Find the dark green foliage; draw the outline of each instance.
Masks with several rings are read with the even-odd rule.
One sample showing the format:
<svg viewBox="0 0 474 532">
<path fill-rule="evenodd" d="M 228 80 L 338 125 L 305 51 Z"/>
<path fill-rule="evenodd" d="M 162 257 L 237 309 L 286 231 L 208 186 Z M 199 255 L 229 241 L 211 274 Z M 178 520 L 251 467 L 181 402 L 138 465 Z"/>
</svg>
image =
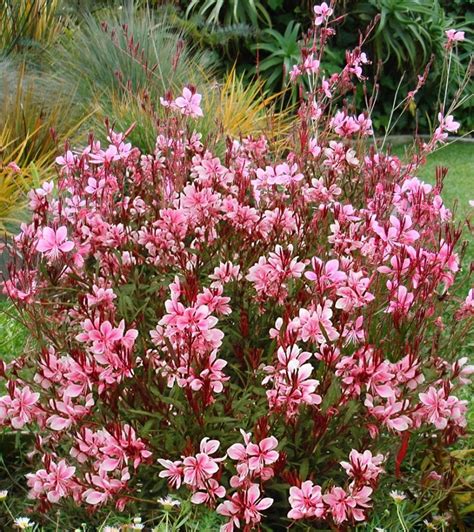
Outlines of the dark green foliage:
<svg viewBox="0 0 474 532">
<path fill-rule="evenodd" d="M 349 18 L 355 22 L 358 26 L 367 25 L 379 14 L 380 20 L 370 39 L 373 49 L 373 57 L 385 63 L 395 64 L 398 70 L 412 69 L 413 73 L 418 73 L 430 59 L 431 55 L 441 56 L 445 37 L 444 33 L 451 25 L 439 3 L 435 0 L 362 0 L 354 3 L 354 7 L 348 11 Z M 352 30 L 348 26 L 347 31 Z"/>
<path fill-rule="evenodd" d="M 467 19 L 457 20 L 456 13 L 444 8 L 439 0 L 349 0 L 339 7 L 338 14 L 346 16 L 335 40 L 337 50 L 356 46 L 358 39 L 356 29 L 362 30 L 377 16 L 381 17 L 364 48 L 373 62 L 372 73 L 379 69 L 379 97 L 374 114 L 374 125 L 379 132 L 384 132 L 397 90 L 402 97 L 415 88 L 418 78 L 427 64 L 431 62 L 430 72 L 425 86 L 416 97 L 415 104 L 397 125 L 396 131 L 404 132 L 418 131 L 427 132 L 432 125 L 428 118 L 437 106 L 439 93 L 445 89 L 447 72 L 442 70 L 443 48 L 446 41 L 445 30 L 452 28 L 466 29 Z M 472 51 L 472 43 L 467 41 L 461 44 L 460 60 L 452 60 L 448 86 L 448 99 L 452 97 L 467 69 Z M 462 123 L 462 133 L 470 132 L 474 125 L 471 112 L 473 103 L 472 99 L 463 105 L 463 111 L 458 113 Z"/>
<path fill-rule="evenodd" d="M 385 130 L 400 80 L 399 95 L 404 95 L 415 88 L 419 75 L 432 58 L 430 73 L 424 90 L 420 92 L 414 106 L 397 125 L 396 131 L 428 131 L 432 125 L 427 118 L 436 105 L 440 88 L 444 91 L 445 77 L 441 67 L 447 28 L 467 29 L 467 41 L 461 44 L 460 61 L 451 65 L 448 98 L 452 97 L 459 78 L 466 72 L 472 52 L 472 44 L 469 40 L 469 31 L 474 19 L 474 0 L 344 0 L 335 4 L 336 16 L 343 17 L 336 26 L 337 34 L 329 47 L 332 55 L 330 64 L 322 64 L 329 75 L 344 63 L 345 50 L 357 46 L 360 35 L 376 17 L 380 18 L 364 46 L 372 62 L 370 76 L 379 71 L 379 96 L 373 118 L 376 129 L 382 134 Z M 280 91 L 284 79 L 293 65 L 298 62 L 297 43 L 301 36 L 300 32 L 310 27 L 313 2 L 299 1 L 275 0 L 264 3 L 271 20 L 271 27 L 266 17 L 254 18 L 232 15 L 232 5 L 242 9 L 250 2 L 244 1 L 221 2 L 217 0 L 195 1 L 189 7 L 187 2 L 179 1 L 182 11 L 176 13 L 175 19 L 180 27 L 194 42 L 213 49 L 221 58 L 223 69 L 237 62 L 237 69 L 251 75 L 257 71 L 265 81 L 268 88 L 275 92 Z M 472 99 L 461 106 L 462 133 L 468 133 L 474 126 Z M 236 22 L 246 22 L 247 28 L 221 25 Z M 220 6 L 210 24 L 211 6 Z"/>
<path fill-rule="evenodd" d="M 288 75 L 293 65 L 298 63 L 300 59 L 299 46 L 298 42 L 300 37 L 301 25 L 295 21 L 291 21 L 287 26 L 284 35 L 272 28 L 267 28 L 262 32 L 260 41 L 251 48 L 257 52 L 263 51 L 267 52 L 266 56 L 257 63 L 257 72 L 260 73 L 265 80 L 267 87 L 276 91 L 281 90 L 288 80 Z"/>
<path fill-rule="evenodd" d="M 220 24 L 229 25 L 247 23 L 253 26 L 257 26 L 262 23 L 264 25 L 271 26 L 271 18 L 265 6 L 265 2 L 258 0 L 189 0 L 186 12 L 186 16 L 197 13 L 204 18 L 208 24 Z"/>
</svg>

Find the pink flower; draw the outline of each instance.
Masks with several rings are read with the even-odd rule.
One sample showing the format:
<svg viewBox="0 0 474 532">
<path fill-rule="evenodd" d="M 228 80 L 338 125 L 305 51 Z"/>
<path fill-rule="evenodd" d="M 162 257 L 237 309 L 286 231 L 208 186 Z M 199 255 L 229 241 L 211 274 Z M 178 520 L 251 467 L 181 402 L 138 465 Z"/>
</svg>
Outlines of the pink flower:
<svg viewBox="0 0 474 532">
<path fill-rule="evenodd" d="M 330 99 L 332 98 L 331 87 L 331 86 L 330 82 L 323 77 L 321 84 L 321 87 L 326 97 Z"/>
<path fill-rule="evenodd" d="M 158 459 L 158 461 L 165 469 L 159 473 L 159 477 L 164 478 L 168 478 L 169 485 L 179 490 L 183 479 L 183 465 L 182 461 L 173 461 L 162 459 Z"/>
<path fill-rule="evenodd" d="M 62 498 L 68 495 L 71 491 L 75 484 L 72 479 L 74 475 L 76 468 L 72 466 L 68 466 L 64 459 L 56 464 L 53 460 L 47 460 L 45 469 L 41 469 L 33 474 L 27 474 L 28 484 L 31 489 L 30 496 L 37 499 L 41 496 L 46 496 L 47 500 L 52 503 L 56 503 Z"/>
<path fill-rule="evenodd" d="M 300 350 L 297 345 L 285 349 L 281 347 L 277 351 L 278 361 L 277 367 L 267 366 L 264 370 L 270 375 L 264 379 L 263 383 L 272 382 L 274 388 L 266 392 L 271 410 L 286 412 L 287 419 L 297 415 L 300 406 L 304 404 L 312 405 L 316 405 L 320 404 L 322 400 L 321 396 L 315 393 L 319 384 L 318 380 L 309 378 L 313 370 L 313 366 L 309 363 L 304 363 L 310 358 L 311 354 Z"/>
<path fill-rule="evenodd" d="M 463 31 L 459 31 L 454 29 L 450 29 L 445 31 L 445 33 L 448 39 L 447 46 L 449 46 L 457 42 L 461 42 L 465 40 L 465 32 Z"/>
<path fill-rule="evenodd" d="M 420 393 L 419 396 L 421 403 L 425 406 L 423 410 L 426 417 L 432 423 L 439 429 L 443 429 L 447 426 L 447 421 L 445 405 L 445 394 L 443 389 L 436 390 L 434 387 L 430 387 L 426 393 Z"/>
<path fill-rule="evenodd" d="M 310 107 L 310 116 L 312 120 L 316 122 L 321 118 L 323 113 L 323 109 L 316 101 L 312 101 Z"/>
<path fill-rule="evenodd" d="M 290 491 L 289 502 L 291 506 L 291 509 L 288 513 L 288 517 L 295 520 L 316 517 L 323 517 L 325 510 L 320 486 L 314 485 L 312 481 L 308 480 L 301 484 L 301 487 L 291 486 Z"/>
<path fill-rule="evenodd" d="M 347 116 L 345 112 L 339 110 L 331 120 L 330 125 L 334 129 L 335 133 L 343 137 L 349 137 L 360 130 L 360 126 L 356 119 L 350 116 Z"/>
<path fill-rule="evenodd" d="M 123 426 L 114 428 L 110 435 L 106 432 L 106 440 L 99 450 L 104 454 L 104 459 L 98 466 L 100 471 L 114 471 L 118 468 L 122 469 L 126 465 L 131 462 L 135 470 L 142 462 L 147 460 L 153 454 L 147 449 L 143 440 L 138 437 L 134 429 L 129 424 L 124 424 Z"/>
<path fill-rule="evenodd" d="M 74 168 L 76 160 L 73 154 L 69 149 L 64 155 L 65 156 L 61 156 L 57 157 L 55 162 L 64 168 L 62 169 L 68 171 Z"/>
<path fill-rule="evenodd" d="M 9 163 L 8 162 L 7 168 L 11 170 L 15 173 L 21 173 L 21 169 L 17 164 L 17 163 L 13 161 Z"/>
<path fill-rule="evenodd" d="M 335 329 L 331 320 L 333 313 L 331 309 L 332 301 L 326 300 L 323 308 L 319 303 L 315 310 L 309 311 L 306 309 L 300 309 L 298 319 L 301 329 L 301 337 L 303 341 L 317 342 L 320 344 L 326 344 L 328 340 L 331 342 L 336 340 L 339 338 L 339 334 L 336 329 Z"/>
<path fill-rule="evenodd" d="M 341 463 L 342 467 L 344 468 L 348 476 L 368 483 L 368 482 L 377 480 L 378 476 L 384 471 L 380 465 L 384 462 L 385 458 L 382 454 L 380 454 L 373 456 L 371 451 L 367 450 L 360 454 L 357 450 L 353 449 L 349 455 L 349 462 L 343 461 Z"/>
<path fill-rule="evenodd" d="M 239 494 L 234 493 L 231 500 L 227 500 L 222 503 L 216 508 L 216 512 L 221 515 L 230 519 L 225 525 L 221 527 L 221 532 L 233 532 L 235 527 L 240 529 L 240 520 L 241 516 Z"/>
<path fill-rule="evenodd" d="M 303 65 L 303 69 L 305 73 L 317 73 L 319 69 L 320 65 L 320 64 L 319 60 L 315 59 L 313 54 L 311 52 L 305 59 Z"/>
<path fill-rule="evenodd" d="M 275 462 L 279 456 L 278 452 L 274 450 L 278 444 L 278 440 L 272 436 L 262 440 L 257 444 L 249 443 L 247 447 L 247 453 L 249 457 L 249 470 L 261 470 L 265 465 L 269 465 Z"/>
<path fill-rule="evenodd" d="M 263 189 L 275 185 L 289 186 L 302 180 L 305 177 L 299 172 L 297 164 L 288 165 L 286 162 L 275 166 L 266 166 L 265 170 L 258 168 L 256 171 L 257 178 L 252 181 L 255 189 Z"/>
<path fill-rule="evenodd" d="M 443 126 L 443 130 L 444 129 L 449 132 L 456 132 L 459 128 L 461 123 L 454 121 L 454 117 L 451 115 L 446 116 L 443 120 L 441 113 L 438 117 Z"/>
<path fill-rule="evenodd" d="M 403 432 L 413 425 L 412 420 L 406 415 L 399 415 L 406 407 L 405 402 L 399 401 L 395 401 L 393 397 L 388 399 L 387 403 L 383 405 L 374 406 L 374 398 L 368 393 L 364 403 L 367 408 L 369 413 L 378 419 L 382 423 L 392 430 L 399 432 Z"/>
<path fill-rule="evenodd" d="M 191 330 L 207 331 L 213 327 L 218 322 L 217 318 L 210 316 L 210 312 L 208 306 L 202 305 L 196 308 L 185 308 L 182 315 L 177 318 L 176 324 L 179 330 L 183 330 L 187 328 Z"/>
<path fill-rule="evenodd" d="M 93 505 L 104 504 L 110 499 L 116 498 L 118 492 L 119 492 L 125 487 L 127 482 L 131 478 L 127 468 L 123 468 L 120 478 L 110 478 L 104 470 L 98 474 L 90 475 L 90 481 L 93 487 L 85 490 L 82 496 L 86 503 Z"/>
<path fill-rule="evenodd" d="M 4 396 L 0 398 L 0 424 L 4 424 L 9 421 L 11 425 L 14 429 L 21 429 L 24 425 L 33 421 L 35 414 L 40 411 L 37 406 L 40 394 L 36 392 L 32 392 L 28 386 L 22 388 L 15 386 L 11 395 Z"/>
<path fill-rule="evenodd" d="M 340 296 L 335 305 L 336 308 L 349 312 L 356 308 L 364 307 L 369 303 L 374 300 L 374 295 L 368 292 L 368 288 L 370 283 L 370 279 L 366 277 L 363 277 L 363 272 L 359 271 L 360 272 L 350 272 L 347 281 L 347 285 L 337 289 L 336 294 Z"/>
<path fill-rule="evenodd" d="M 393 295 L 392 293 L 392 299 L 390 300 L 389 307 L 384 311 L 390 313 L 395 313 L 402 316 L 406 316 L 408 313 L 414 300 L 414 295 L 410 292 L 408 292 L 406 287 L 400 284 Z M 390 286 L 392 282 L 388 281 L 388 286 Z"/>
<path fill-rule="evenodd" d="M 329 493 L 323 495 L 323 500 L 329 507 L 334 520 L 336 524 L 340 524 L 348 519 L 352 508 L 356 506 L 355 502 L 341 487 L 333 487 Z"/>
<path fill-rule="evenodd" d="M 118 161 L 122 158 L 122 154 L 120 153 L 118 148 L 114 145 L 109 145 L 105 151 L 100 149 L 96 152 L 92 153 L 90 159 L 92 163 L 99 164 L 109 164 L 113 162 Z M 94 185 L 90 182 L 89 183 L 90 188 L 93 189 Z M 96 193 L 100 188 L 95 188 Z M 100 186 L 100 182 L 98 185 Z"/>
<path fill-rule="evenodd" d="M 460 308 L 458 312 L 458 315 L 460 319 L 465 318 L 465 317 L 474 315 L 474 289 L 471 288 L 469 291 L 467 296 Z"/>
<path fill-rule="evenodd" d="M 210 458 L 206 455 L 201 453 L 193 457 L 186 457 L 183 462 L 184 466 L 184 482 L 193 488 L 204 489 L 206 484 L 212 476 L 212 475 L 218 471 L 218 465 Z"/>
<path fill-rule="evenodd" d="M 215 349 L 211 354 L 207 363 L 207 367 L 196 376 L 194 378 L 190 376 L 190 388 L 196 391 L 201 389 L 207 385 L 215 393 L 221 393 L 224 388 L 224 383 L 229 380 L 222 370 L 228 363 L 222 359 L 218 359 Z"/>
<path fill-rule="evenodd" d="M 246 447 L 240 443 L 235 443 L 228 448 L 227 453 L 227 454 L 231 459 L 236 460 L 242 461 L 247 460 L 248 457 Z"/>
<path fill-rule="evenodd" d="M 76 339 L 81 342 L 92 342 L 92 349 L 95 354 L 100 355 L 107 351 L 112 350 L 115 344 L 123 338 L 123 328 L 114 328 L 109 321 L 104 321 L 101 324 L 97 318 L 93 324 L 90 319 L 86 319 L 83 324 L 84 332 L 76 336 Z"/>
<path fill-rule="evenodd" d="M 354 322 L 350 321 L 345 324 L 344 329 L 342 336 L 345 340 L 345 344 L 353 343 L 357 344 L 365 340 L 365 331 L 363 327 L 363 316 L 359 316 Z"/>
<path fill-rule="evenodd" d="M 203 112 L 200 106 L 202 96 L 194 91 L 196 90 L 184 87 L 182 92 L 182 96 L 178 97 L 174 100 L 174 105 L 180 110 L 183 115 L 190 116 L 193 118 L 201 117 L 203 116 Z"/>
<path fill-rule="evenodd" d="M 333 13 L 333 9 L 329 7 L 329 5 L 325 2 L 322 3 L 322 4 L 314 6 L 313 10 L 316 16 L 315 19 L 315 24 L 318 26 L 322 25 Z"/>
<path fill-rule="evenodd" d="M 262 516 L 260 512 L 269 508 L 273 503 L 273 498 L 264 498 L 260 499 L 260 487 L 256 484 L 251 484 L 245 493 L 244 502 L 245 507 L 244 510 L 244 519 L 247 524 L 256 524 L 260 522 Z"/>
<path fill-rule="evenodd" d="M 205 491 L 198 491 L 193 494 L 191 501 L 195 504 L 207 504 L 212 503 L 218 498 L 224 497 L 226 492 L 224 487 L 219 484 L 215 479 L 210 479 L 206 484 Z"/>
<path fill-rule="evenodd" d="M 36 246 L 36 249 L 52 260 L 57 260 L 62 253 L 66 253 L 70 251 L 74 248 L 74 242 L 67 240 L 67 228 L 64 226 L 60 226 L 57 230 L 47 227 L 44 228 Z"/>
<path fill-rule="evenodd" d="M 214 268 L 214 272 L 208 277 L 214 281 L 211 286 L 214 287 L 218 287 L 234 280 L 238 280 L 241 278 L 240 271 L 240 266 L 236 266 L 232 264 L 233 263 L 229 261 L 225 263 L 221 262 L 219 266 Z"/>
<path fill-rule="evenodd" d="M 295 82 L 297 79 L 302 73 L 302 72 L 299 66 L 297 65 L 293 65 L 291 70 L 290 71 L 289 76 L 290 74 L 290 80 L 291 82 Z"/>
<path fill-rule="evenodd" d="M 429 422 L 433 424 L 437 429 L 442 430 L 446 428 L 449 422 L 464 428 L 466 424 L 465 414 L 467 401 L 460 401 L 456 396 L 448 396 L 443 387 L 438 390 L 431 386 L 426 393 L 419 393 L 420 402 L 424 405 L 419 413 Z"/>
<path fill-rule="evenodd" d="M 311 260 L 311 265 L 314 271 L 309 271 L 304 274 L 307 279 L 316 283 L 317 283 L 319 290 L 323 292 L 329 287 L 339 285 L 348 278 L 345 272 L 339 270 L 339 260 L 335 259 L 330 260 L 325 263 L 317 257 L 313 257 Z"/>
<path fill-rule="evenodd" d="M 336 524 L 340 524 L 346 521 L 352 517 L 356 521 L 363 521 L 366 517 L 365 510 L 370 507 L 370 497 L 373 491 L 369 486 L 363 486 L 357 489 L 351 483 L 350 490 L 347 494 L 341 487 L 333 487 L 329 493 L 323 496 L 324 502 L 329 505 L 331 513 Z"/>
<path fill-rule="evenodd" d="M 209 456 L 209 455 L 215 453 L 219 446 L 219 442 L 216 440 L 208 440 L 208 438 L 204 438 L 201 442 L 200 447 L 201 452 L 194 456 L 189 456 L 184 458 L 183 463 L 184 482 L 194 488 L 202 489 L 206 486 L 206 482 L 218 471 L 219 467 L 217 463 L 218 459 Z"/>
<path fill-rule="evenodd" d="M 381 227 L 375 220 L 373 223 L 373 228 L 379 237 L 390 246 L 389 249 L 393 246 L 400 246 L 400 244 L 409 245 L 413 243 L 420 238 L 420 234 L 418 231 L 411 229 L 413 223 L 411 217 L 406 215 L 400 219 L 395 216 L 390 216 L 390 226 L 386 227 Z"/>
<path fill-rule="evenodd" d="M 456 132 L 460 127 L 460 123 L 455 121 L 453 116 L 451 115 L 444 117 L 442 113 L 439 113 L 438 116 L 439 124 L 440 124 L 434 133 L 434 141 L 442 143 L 448 138 L 448 133 L 452 132 Z"/>
<path fill-rule="evenodd" d="M 322 149 L 320 145 L 318 145 L 318 141 L 317 138 L 310 138 L 309 141 L 308 150 L 311 155 L 316 159 L 321 155 L 322 151 Z"/>
<path fill-rule="evenodd" d="M 352 508 L 350 512 L 352 516 L 355 521 L 362 521 L 366 519 L 366 509 L 370 507 L 370 498 L 372 494 L 373 489 L 368 486 L 364 486 L 358 489 L 354 489 L 352 486 L 352 491 L 351 496 L 357 507 Z"/>
</svg>

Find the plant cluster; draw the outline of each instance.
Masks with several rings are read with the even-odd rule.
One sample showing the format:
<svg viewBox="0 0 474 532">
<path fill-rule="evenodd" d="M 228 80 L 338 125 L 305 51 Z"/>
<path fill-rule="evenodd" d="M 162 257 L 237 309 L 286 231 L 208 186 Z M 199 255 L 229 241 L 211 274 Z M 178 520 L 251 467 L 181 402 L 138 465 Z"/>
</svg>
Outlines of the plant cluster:
<svg viewBox="0 0 474 532">
<path fill-rule="evenodd" d="M 460 127 L 452 115 L 457 103 L 442 105 L 432 139 L 417 144 L 408 163 L 373 142 L 372 98 L 365 109 L 355 108 L 352 97 L 370 60 L 359 45 L 347 51 L 344 68 L 326 79 L 320 70 L 328 40 L 335 33 L 330 5 L 315 6 L 313 21 L 291 79 L 305 81 L 297 121 L 283 152 L 265 137 L 205 138 L 195 131 L 204 116 L 203 99 L 194 85 L 162 93 L 155 150 L 145 154 L 110 127 L 105 145 L 92 136 L 83 150 L 67 149 L 58 160 L 58 182 L 47 181 L 28 194 L 32 217 L 8 246 L 12 259 L 3 288 L 36 341 L 35 351 L 0 367 L 8 391 L 0 400 L 0 423 L 7 428 L 34 433 L 33 470 L 26 476 L 30 495 L 44 514 L 57 504 L 76 504 L 93 512 L 105 508 L 145 510 L 172 488 L 193 503 L 214 509 L 225 531 L 258 529 L 264 521 L 271 530 L 286 525 L 347 529 L 369 519 L 374 506 L 385 505 L 390 488 L 409 489 L 414 498 L 436 493 L 446 507 L 453 503 L 449 495 L 456 478 L 440 461 L 441 451 L 465 434 L 467 406 L 459 394 L 474 369 L 456 351 L 474 318 L 474 290 L 459 300 L 453 290 L 462 275 L 457 247 L 461 234 L 441 196 L 445 170 L 439 169 L 434 187 L 421 181 L 416 174 L 426 157 Z M 423 451 L 436 466 L 422 473 L 415 459 Z M 462 35 L 449 31 L 445 44 L 449 57 Z M 425 81 L 423 76 L 402 103 L 407 107 Z"/>
</svg>

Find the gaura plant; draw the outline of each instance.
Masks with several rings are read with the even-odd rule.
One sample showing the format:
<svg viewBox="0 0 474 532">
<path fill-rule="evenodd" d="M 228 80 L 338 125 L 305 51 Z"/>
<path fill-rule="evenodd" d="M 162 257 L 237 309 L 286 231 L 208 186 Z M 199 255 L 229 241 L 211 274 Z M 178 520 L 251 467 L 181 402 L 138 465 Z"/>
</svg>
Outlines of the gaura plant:
<svg viewBox="0 0 474 532">
<path fill-rule="evenodd" d="M 93 512 L 102 507 L 149 509 L 171 489 L 220 515 L 224 531 L 292 526 L 344 530 L 368 519 L 374 507 L 386 503 L 389 489 L 409 490 L 415 498 L 427 493 L 448 494 L 453 480 L 448 470 L 421 473 L 416 460 L 443 448 L 466 433 L 466 403 L 458 395 L 474 369 L 457 356 L 459 342 L 472 325 L 474 313 L 474 290 L 459 301 L 453 290 L 462 273 L 457 248 L 461 233 L 441 197 L 443 170 L 432 187 L 416 176 L 423 159 L 459 127 L 446 103 L 442 105 L 433 138 L 417 146 L 407 163 L 372 142 L 371 100 L 366 110 L 353 110 L 350 98 L 369 60 L 360 47 L 347 52 L 344 70 L 326 79 L 320 70 L 321 55 L 333 30 L 331 5 L 315 6 L 315 19 L 291 78 L 306 78 L 295 127 L 283 156 L 276 156 L 266 137 L 228 139 L 222 160 L 213 153 L 213 144 L 204 145 L 193 127 L 203 114 L 198 89 L 186 85 L 180 95 L 165 93 L 160 100 L 167 117 L 159 123 L 155 151 L 143 154 L 110 128 L 106 147 L 91 138 L 85 150 L 68 150 L 58 159 L 59 181 L 47 182 L 29 194 L 32 217 L 9 247 L 13 258 L 3 288 L 36 339 L 37 351 L 2 366 L 9 393 L 0 399 L 0 421 L 6 428 L 34 432 L 36 469 L 26 476 L 30 494 L 43 512 L 70 499 Z M 403 110 L 425 81 L 424 76 L 400 106 Z M 454 41 L 447 35 L 447 53 L 453 53 Z"/>
</svg>

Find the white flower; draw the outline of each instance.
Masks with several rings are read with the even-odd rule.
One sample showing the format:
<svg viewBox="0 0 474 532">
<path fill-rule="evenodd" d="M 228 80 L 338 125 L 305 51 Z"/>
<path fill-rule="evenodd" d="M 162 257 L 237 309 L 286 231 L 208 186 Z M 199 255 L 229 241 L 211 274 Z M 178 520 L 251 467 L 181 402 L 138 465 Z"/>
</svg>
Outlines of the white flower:
<svg viewBox="0 0 474 532">
<path fill-rule="evenodd" d="M 401 503 L 405 498 L 406 500 L 406 496 L 404 493 L 393 490 L 389 494 L 395 502 L 397 504 Z"/>
<path fill-rule="evenodd" d="M 157 502 L 167 509 L 170 509 L 175 506 L 178 507 L 181 505 L 180 501 L 176 500 L 169 496 L 168 496 L 164 498 L 159 498 Z"/>
<path fill-rule="evenodd" d="M 144 528 L 144 524 L 141 523 L 141 517 L 135 517 L 131 525 L 129 525 L 130 530 L 136 531 L 143 530 Z"/>
<path fill-rule="evenodd" d="M 15 527 L 21 530 L 25 530 L 29 528 L 34 526 L 34 522 L 30 521 L 30 519 L 25 517 L 20 517 L 15 519 L 14 524 Z"/>
<path fill-rule="evenodd" d="M 119 527 L 111 526 L 105 526 L 102 530 L 102 532 L 120 532 L 120 528 Z"/>
<path fill-rule="evenodd" d="M 7 498 L 8 494 L 8 490 L 3 490 L 1 491 L 0 492 L 0 501 L 4 501 Z"/>
</svg>

